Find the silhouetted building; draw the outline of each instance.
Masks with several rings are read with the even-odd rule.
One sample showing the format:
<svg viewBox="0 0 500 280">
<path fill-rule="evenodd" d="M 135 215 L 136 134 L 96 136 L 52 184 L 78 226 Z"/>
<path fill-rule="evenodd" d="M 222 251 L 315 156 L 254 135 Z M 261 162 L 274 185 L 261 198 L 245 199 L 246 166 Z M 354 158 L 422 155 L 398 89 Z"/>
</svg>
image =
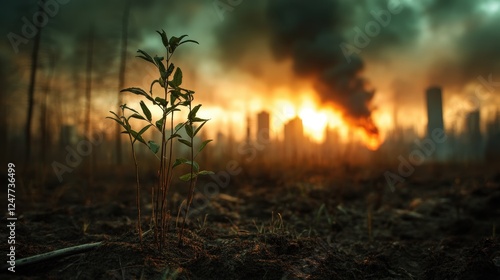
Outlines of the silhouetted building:
<svg viewBox="0 0 500 280">
<path fill-rule="evenodd" d="M 466 160 L 480 160 L 483 154 L 482 140 L 480 128 L 480 113 L 479 109 L 474 111 L 470 112 L 466 115 L 465 121 L 465 125 L 466 155 Z"/>
<path fill-rule="evenodd" d="M 270 139 L 270 115 L 267 111 L 263 111 L 257 114 L 257 126 L 256 139 L 259 141 L 269 141 Z"/>
<path fill-rule="evenodd" d="M 337 129 L 333 129 L 328 126 L 325 129 L 325 139 L 323 143 L 323 151 L 321 157 L 323 161 L 328 162 L 333 162 L 337 161 L 340 156 L 340 137 L 338 133 Z"/>
<path fill-rule="evenodd" d="M 295 117 L 295 118 L 287 122 L 284 127 L 284 131 L 285 137 L 284 141 L 285 151 L 285 157 L 289 159 L 296 159 L 301 156 L 304 149 L 304 142 L 303 125 L 302 121 L 299 117 Z"/>
<path fill-rule="evenodd" d="M 434 87 L 429 87 L 426 91 L 427 117 L 427 132 L 426 137 L 432 140 L 433 132 L 435 131 L 439 131 L 439 133 L 444 133 L 443 108 L 442 95 L 442 91 L 441 87 L 433 86 Z M 446 145 L 446 143 L 435 143 L 436 147 L 435 151 L 429 157 L 429 159 L 440 160 L 446 160 L 447 149 L 449 145 Z"/>
<path fill-rule="evenodd" d="M 442 106 L 443 108 L 442 101 L 442 91 L 440 87 L 431 87 L 426 90 L 427 112 L 427 117 L 428 121 L 427 126 L 427 136 L 431 136 L 434 129 L 438 128 L 444 130 L 443 113 Z"/>
<path fill-rule="evenodd" d="M 491 163 L 496 163 L 500 161 L 500 144 L 499 146 L 500 140 L 500 112 L 497 112 L 495 118 L 489 122 L 488 121 L 487 128 L 487 138 L 484 151 L 484 159 Z"/>
<path fill-rule="evenodd" d="M 249 116 L 248 115 L 247 113 L 246 124 L 246 142 L 249 143 L 251 142 L 251 120 Z"/>
</svg>

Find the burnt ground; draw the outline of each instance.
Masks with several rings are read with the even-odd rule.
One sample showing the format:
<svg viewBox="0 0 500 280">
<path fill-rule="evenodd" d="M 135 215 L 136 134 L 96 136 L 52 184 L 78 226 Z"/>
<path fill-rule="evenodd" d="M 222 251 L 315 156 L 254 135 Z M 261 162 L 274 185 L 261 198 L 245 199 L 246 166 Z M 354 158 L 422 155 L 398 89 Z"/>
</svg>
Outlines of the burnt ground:
<svg viewBox="0 0 500 280">
<path fill-rule="evenodd" d="M 257 173 L 232 177 L 229 186 L 210 197 L 210 203 L 203 209 L 194 209 L 182 245 L 178 244 L 176 221 L 177 212 L 172 208 L 172 218 L 165 248 L 160 251 L 155 247 L 152 231 L 148 232 L 150 209 L 147 182 L 143 194 L 143 213 L 144 245 L 140 246 L 135 226 L 135 180 L 124 175 L 95 178 L 93 183 L 86 187 L 84 177 L 68 180 L 62 184 L 31 185 L 18 180 L 17 194 L 16 255 L 18 259 L 85 243 L 102 242 L 101 246 L 86 252 L 17 267 L 15 274 L 2 269 L 0 279 L 500 279 L 500 167 L 486 166 L 422 166 L 392 192 L 388 187 L 382 172 L 376 173 L 363 168 L 346 168 L 335 171 L 269 174 Z M 5 259 L 8 252 L 7 231 L 2 229 L 0 250 Z M 172 205 L 181 201 L 184 195 L 175 192 L 183 188 L 177 187 L 172 190 Z"/>
</svg>

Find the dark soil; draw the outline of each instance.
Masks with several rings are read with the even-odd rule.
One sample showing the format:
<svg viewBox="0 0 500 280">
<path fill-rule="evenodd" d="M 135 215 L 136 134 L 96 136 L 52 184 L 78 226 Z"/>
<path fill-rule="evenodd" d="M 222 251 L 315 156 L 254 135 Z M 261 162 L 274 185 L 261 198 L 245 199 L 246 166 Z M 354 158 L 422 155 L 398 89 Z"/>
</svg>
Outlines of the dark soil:
<svg viewBox="0 0 500 280">
<path fill-rule="evenodd" d="M 498 236 L 500 221 L 500 171 L 491 167 L 468 169 L 442 168 L 437 170 L 421 167 L 419 171 L 391 192 L 382 173 L 375 174 L 362 169 L 350 170 L 342 175 L 317 172 L 292 176 L 246 175 L 231 178 L 230 186 L 211 196 L 209 205 L 202 209 L 194 209 L 181 244 L 178 243 L 178 231 L 175 224 L 177 213 L 173 208 L 170 230 L 165 248 L 161 251 L 156 248 L 153 233 L 149 228 L 150 205 L 146 186 L 143 195 L 143 228 L 145 232 L 143 246 L 140 245 L 136 229 L 135 189 L 133 177 L 123 182 L 105 178 L 97 180 L 85 190 L 83 181 L 76 180 L 36 190 L 26 184 L 17 193 L 16 255 L 18 259 L 77 245 L 102 241 L 102 246 L 86 252 L 17 267 L 15 274 L 2 268 L 1 279 L 472 279 L 500 279 L 500 244 Z M 171 199 L 174 205 L 184 197 L 174 191 Z M 6 241 L 0 247 L 4 259 L 9 246 Z M 8 231 L 1 230 L 0 240 L 7 240 Z M 200 190 L 196 197 L 203 196 Z"/>
</svg>

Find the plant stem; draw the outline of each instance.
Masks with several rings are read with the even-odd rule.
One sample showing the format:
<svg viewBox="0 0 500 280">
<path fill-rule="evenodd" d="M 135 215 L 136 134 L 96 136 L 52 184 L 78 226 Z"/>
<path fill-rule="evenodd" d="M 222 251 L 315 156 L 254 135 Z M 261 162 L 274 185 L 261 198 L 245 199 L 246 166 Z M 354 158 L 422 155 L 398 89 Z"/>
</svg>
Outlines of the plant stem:
<svg viewBox="0 0 500 280">
<path fill-rule="evenodd" d="M 136 205 L 138 213 L 137 216 L 138 221 L 137 222 L 139 234 L 139 238 L 142 246 L 142 229 L 141 214 L 140 193 L 140 180 L 139 175 L 138 164 L 134 146 L 134 144 L 136 140 L 132 139 L 132 135 L 130 133 L 128 134 L 131 145 L 131 149 L 136 173 Z M 124 108 L 122 108 L 122 114 L 124 117 L 125 113 Z M 127 124 L 128 124 L 128 120 L 127 122 L 125 117 L 124 119 Z"/>
<path fill-rule="evenodd" d="M 165 235 L 167 218 L 166 203 L 167 194 L 169 189 L 171 173 L 171 167 L 173 146 L 173 142 L 171 137 L 167 141 L 165 137 L 166 119 L 167 116 L 164 113 L 163 117 L 162 134 L 162 153 L 160 171 L 161 174 L 160 179 L 160 189 L 161 187 L 160 197 L 157 197 L 157 207 L 160 207 L 160 212 L 159 219 L 160 220 L 159 245 L 160 250 L 162 249 L 165 241 Z M 164 97 L 167 101 L 169 87 L 168 83 L 170 78 L 167 75 L 164 88 Z M 170 143 L 167 168 L 165 168 L 165 157 L 167 142 L 170 141 Z M 170 136 L 172 136 L 174 127 L 173 126 L 174 110 L 171 113 Z M 168 70 L 170 62 L 171 56 L 167 52 L 166 61 L 166 66 Z M 161 207 L 159 203 L 158 199 L 161 199 Z M 170 104 L 170 106 L 174 106 L 174 104 Z M 156 226 L 158 228 L 158 221 Z"/>
<path fill-rule="evenodd" d="M 162 246 L 161 237 L 161 223 L 163 215 L 162 216 L 163 210 L 160 206 L 160 198 L 163 197 L 165 176 L 165 172 L 164 168 L 165 164 L 165 148 L 166 144 L 165 133 L 166 124 L 165 122 L 166 116 L 165 111 L 162 116 L 163 122 L 161 132 L 162 141 L 161 144 L 161 152 L 159 174 L 159 178 L 157 191 L 155 197 L 155 202 L 154 206 L 156 214 L 154 222 L 155 232 L 155 240 L 158 244 L 160 251 Z M 167 95 L 167 90 L 165 87 L 165 100 Z"/>
<path fill-rule="evenodd" d="M 136 174 L 136 185 L 137 183 L 136 190 L 136 204 L 138 213 L 137 214 L 138 221 L 137 222 L 139 234 L 139 239 L 142 246 L 142 232 L 141 213 L 140 192 L 140 186 L 139 171 L 137 159 L 134 146 L 134 143 L 131 139 L 131 145 Z M 129 133 L 129 137 L 131 138 L 131 136 Z"/>
<path fill-rule="evenodd" d="M 190 173 L 191 174 L 190 179 L 190 184 L 187 202 L 182 225 L 181 232 L 179 236 L 179 244 L 181 244 L 184 233 L 185 226 L 190 206 L 192 202 L 194 190 L 194 188 L 197 177 L 193 178 L 194 176 L 194 141 L 194 137 L 192 133 L 190 136 L 190 141 L 191 145 L 190 150 L 190 158 L 191 162 Z M 190 94 L 188 95 L 189 101 L 188 105 L 189 111 L 189 115 L 191 115 L 192 108 L 191 103 L 192 99 L 192 95 Z M 193 123 L 191 119 L 190 118 L 187 125 L 191 126 L 191 131 L 193 131 L 192 127 Z"/>
</svg>

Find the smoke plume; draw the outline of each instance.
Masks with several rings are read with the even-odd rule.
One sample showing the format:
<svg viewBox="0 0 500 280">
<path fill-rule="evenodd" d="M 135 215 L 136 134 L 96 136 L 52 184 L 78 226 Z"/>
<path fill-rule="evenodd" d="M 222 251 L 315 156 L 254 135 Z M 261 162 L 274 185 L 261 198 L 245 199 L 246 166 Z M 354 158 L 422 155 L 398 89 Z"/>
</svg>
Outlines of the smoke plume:
<svg viewBox="0 0 500 280">
<path fill-rule="evenodd" d="M 297 0 L 281 0 L 269 2 L 267 13 L 270 25 L 271 37 L 271 48 L 277 59 L 292 58 L 294 70 L 297 75 L 312 79 L 316 90 L 323 102 L 332 104 L 342 111 L 345 117 L 355 124 L 364 127 L 369 134 L 377 134 L 378 130 L 372 121 L 370 104 L 375 92 L 367 90 L 365 80 L 359 75 L 363 69 L 363 63 L 359 57 L 355 57 L 347 61 L 339 45 L 346 40 L 342 35 L 343 25 L 341 13 L 345 13 L 346 8 L 340 2 L 322 1 L 313 3 Z"/>
</svg>

